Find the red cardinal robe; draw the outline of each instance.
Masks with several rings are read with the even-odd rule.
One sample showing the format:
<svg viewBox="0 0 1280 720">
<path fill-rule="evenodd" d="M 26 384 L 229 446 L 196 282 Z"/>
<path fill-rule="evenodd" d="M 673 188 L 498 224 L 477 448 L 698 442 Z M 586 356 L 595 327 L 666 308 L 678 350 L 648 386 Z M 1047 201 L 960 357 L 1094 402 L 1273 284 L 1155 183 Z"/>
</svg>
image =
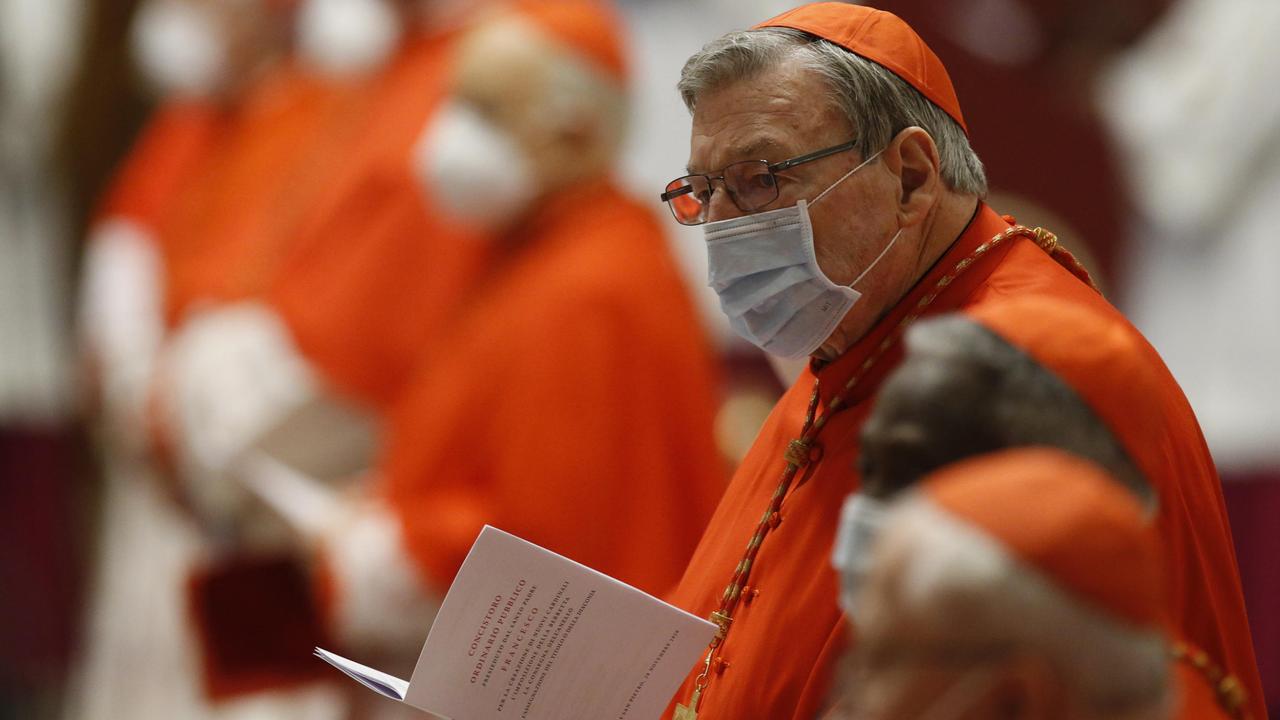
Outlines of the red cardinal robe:
<svg viewBox="0 0 1280 720">
<path fill-rule="evenodd" d="M 488 522 L 655 594 L 673 586 L 724 486 L 724 466 L 711 433 L 719 386 L 705 337 L 654 216 L 604 183 L 584 183 L 586 190 L 552 199 L 501 244 L 513 253 L 449 333 L 439 338 L 391 420 L 382 470 L 386 496 L 401 518 L 407 549 L 433 588 L 446 589 L 483 525 Z"/>
<path fill-rule="evenodd" d="M 325 185 L 327 173 L 321 161 L 347 98 L 344 93 L 290 64 L 279 64 L 253 86 L 233 110 L 214 154 L 201 168 L 189 187 L 176 199 L 162 226 L 162 242 L 168 283 L 166 308 L 169 325 L 177 325 L 192 307 L 244 299 L 259 294 L 278 269 L 292 232 L 312 198 Z"/>
<path fill-rule="evenodd" d="M 848 642 L 837 600 L 837 582 L 828 560 L 842 501 L 859 486 L 856 469 L 860 431 L 877 388 L 902 355 L 896 342 L 864 375 L 848 400 L 852 407 L 834 416 L 818 440 L 821 448 L 791 491 L 759 551 L 725 642 L 717 649 L 698 718 L 813 718 L 826 700 L 833 664 Z M 704 618 L 714 611 L 780 481 L 789 443 L 798 437 L 816 380 L 820 380 L 819 413 L 877 347 L 957 263 L 1010 225 L 989 208 L 981 204 L 973 220 L 935 267 L 865 336 L 833 364 L 811 367 L 781 399 L 733 479 L 671 601 Z M 1178 609 L 1191 639 L 1229 659 L 1230 670 L 1244 677 L 1250 691 L 1257 686 L 1239 586 L 1216 477 L 1190 409 L 1153 350 L 1141 358 L 1146 371 L 1160 379 L 1161 400 L 1169 409 L 1162 432 L 1183 446 L 1180 455 L 1169 458 L 1167 483 L 1152 479 L 1163 494 L 1165 542 L 1172 547 Z M 959 310 L 972 311 L 1010 297 L 1047 297 L 1123 322 L 1106 300 L 1030 241 L 1022 236 L 997 246 L 943 288 L 925 311 L 926 315 Z M 675 699 L 687 704 L 692 691 L 692 674 Z M 1051 321 L 1027 319 L 1052 331 Z"/>
<path fill-rule="evenodd" d="M 97 214 L 98 220 L 124 218 L 154 230 L 169 202 L 189 180 L 218 137 L 224 116 L 214 104 L 194 101 L 174 101 L 162 105 L 155 111 L 123 162 L 101 201 Z"/>
<path fill-rule="evenodd" d="M 288 272 L 277 273 L 266 298 L 284 319 L 303 353 L 337 391 L 383 410 L 390 404 L 431 336 L 450 318 L 486 262 L 488 246 L 466 230 L 452 225 L 437 212 L 414 166 L 414 149 L 434 110 L 448 92 L 454 32 L 413 36 L 386 70 L 366 91 L 360 132 L 346 139 L 339 170 L 308 212 L 283 263 Z"/>
</svg>

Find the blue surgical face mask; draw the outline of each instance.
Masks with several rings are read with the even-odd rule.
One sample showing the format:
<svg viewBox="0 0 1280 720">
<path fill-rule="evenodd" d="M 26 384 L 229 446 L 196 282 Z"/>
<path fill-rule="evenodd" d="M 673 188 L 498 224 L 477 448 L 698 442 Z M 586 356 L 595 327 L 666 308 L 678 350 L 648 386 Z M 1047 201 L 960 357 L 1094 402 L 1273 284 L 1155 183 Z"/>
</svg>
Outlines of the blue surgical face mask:
<svg viewBox="0 0 1280 720">
<path fill-rule="evenodd" d="M 872 565 L 874 544 L 884 524 L 887 513 L 886 502 L 861 492 L 849 495 L 843 507 L 833 548 L 832 563 L 840 578 L 840 605 L 847 615 L 857 623 L 857 600 Z"/>
<path fill-rule="evenodd" d="M 833 183 L 810 203 L 803 199 L 793 206 L 703 225 L 708 250 L 709 285 L 717 294 L 731 326 L 739 335 L 768 352 L 781 357 L 798 358 L 812 354 L 828 338 L 862 294 L 854 288 L 890 250 L 902 232 L 898 230 L 877 258 L 848 286 L 837 285 L 827 278 L 818 265 L 808 208 L 816 204 L 834 188 L 877 158 L 878 152 Z"/>
</svg>

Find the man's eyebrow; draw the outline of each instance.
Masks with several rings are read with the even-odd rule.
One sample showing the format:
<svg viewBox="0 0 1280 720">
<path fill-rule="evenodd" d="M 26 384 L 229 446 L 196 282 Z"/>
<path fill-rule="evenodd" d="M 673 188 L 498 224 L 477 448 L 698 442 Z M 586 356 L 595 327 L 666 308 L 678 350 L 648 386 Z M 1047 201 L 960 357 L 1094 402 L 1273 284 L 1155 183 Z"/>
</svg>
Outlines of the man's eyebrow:
<svg viewBox="0 0 1280 720">
<path fill-rule="evenodd" d="M 740 160 L 758 160 L 763 159 L 763 151 L 771 149 L 779 148 L 780 144 L 772 138 L 767 137 L 763 137 L 749 143 L 739 148 L 735 148 L 731 149 L 731 156 Z"/>
<path fill-rule="evenodd" d="M 731 147 L 725 157 L 732 158 L 731 162 L 766 159 L 762 157 L 763 151 L 782 147 L 775 139 L 768 137 L 761 137 L 739 146 Z M 690 174 L 700 174 L 704 172 L 695 169 L 690 165 L 686 165 L 686 172 Z"/>
</svg>

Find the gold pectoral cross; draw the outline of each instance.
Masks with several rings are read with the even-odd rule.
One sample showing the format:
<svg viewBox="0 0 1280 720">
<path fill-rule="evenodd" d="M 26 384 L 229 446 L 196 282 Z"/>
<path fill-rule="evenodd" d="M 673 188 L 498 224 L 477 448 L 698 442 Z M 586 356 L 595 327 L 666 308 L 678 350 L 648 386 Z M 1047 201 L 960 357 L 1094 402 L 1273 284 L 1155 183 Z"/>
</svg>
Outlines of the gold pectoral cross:
<svg viewBox="0 0 1280 720">
<path fill-rule="evenodd" d="M 673 715 L 673 720 L 697 720 L 697 708 L 702 691 L 701 687 L 696 686 L 688 705 L 678 704 Z"/>
</svg>

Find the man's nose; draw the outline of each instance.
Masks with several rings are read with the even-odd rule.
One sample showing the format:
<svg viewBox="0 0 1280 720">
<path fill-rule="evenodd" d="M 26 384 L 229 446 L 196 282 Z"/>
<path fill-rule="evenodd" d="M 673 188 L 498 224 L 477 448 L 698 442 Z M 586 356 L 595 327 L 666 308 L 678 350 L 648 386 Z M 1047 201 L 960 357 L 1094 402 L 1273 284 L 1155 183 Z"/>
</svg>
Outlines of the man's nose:
<svg viewBox="0 0 1280 720">
<path fill-rule="evenodd" d="M 708 206 L 707 221 L 712 222 L 740 217 L 747 214 L 736 206 L 723 184 L 723 182 L 713 183 L 711 197 Z"/>
</svg>

